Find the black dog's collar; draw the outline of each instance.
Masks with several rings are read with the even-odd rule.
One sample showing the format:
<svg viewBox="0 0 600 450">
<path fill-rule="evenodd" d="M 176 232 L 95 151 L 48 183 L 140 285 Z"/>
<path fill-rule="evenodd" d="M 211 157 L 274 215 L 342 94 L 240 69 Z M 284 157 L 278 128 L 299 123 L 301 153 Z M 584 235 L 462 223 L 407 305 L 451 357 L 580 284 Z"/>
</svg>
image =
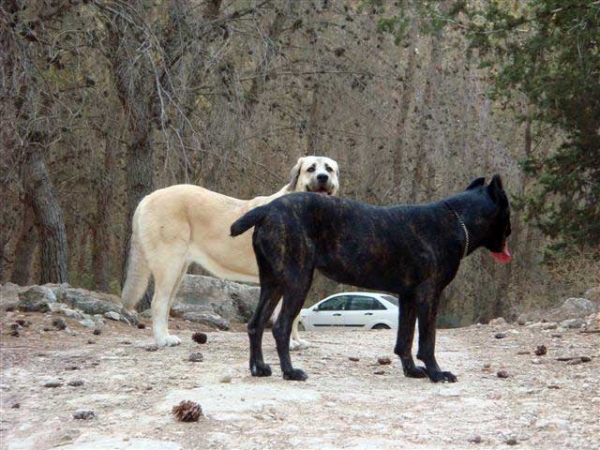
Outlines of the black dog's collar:
<svg viewBox="0 0 600 450">
<path fill-rule="evenodd" d="M 466 258 L 469 248 L 469 234 L 466 225 L 458 213 L 452 207 L 448 202 L 444 200 L 444 203 L 453 214 L 455 215 L 464 231 L 465 235 L 465 242 L 464 251 L 462 257 L 462 258 Z"/>
</svg>

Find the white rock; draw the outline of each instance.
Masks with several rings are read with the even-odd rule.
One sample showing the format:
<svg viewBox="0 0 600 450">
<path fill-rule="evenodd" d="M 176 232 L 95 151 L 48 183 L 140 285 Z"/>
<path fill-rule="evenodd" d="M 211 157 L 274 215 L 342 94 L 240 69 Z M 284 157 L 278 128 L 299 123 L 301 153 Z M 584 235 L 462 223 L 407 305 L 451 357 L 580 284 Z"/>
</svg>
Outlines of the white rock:
<svg viewBox="0 0 600 450">
<path fill-rule="evenodd" d="M 506 325 L 506 322 L 504 318 L 500 317 L 490 320 L 489 325 L 492 326 L 499 326 Z"/>
<path fill-rule="evenodd" d="M 121 315 L 113 311 L 109 311 L 104 314 L 104 316 L 105 318 L 116 321 L 120 321 L 121 319 Z"/>
<path fill-rule="evenodd" d="M 95 327 L 95 323 L 93 320 L 89 319 L 85 319 L 80 321 L 79 320 L 79 324 L 87 328 L 93 328 Z"/>
<path fill-rule="evenodd" d="M 562 321 L 560 325 L 565 328 L 571 328 L 571 329 L 575 328 L 579 328 L 583 327 L 586 323 L 584 319 L 580 318 L 576 318 L 574 319 L 569 319 Z"/>
</svg>

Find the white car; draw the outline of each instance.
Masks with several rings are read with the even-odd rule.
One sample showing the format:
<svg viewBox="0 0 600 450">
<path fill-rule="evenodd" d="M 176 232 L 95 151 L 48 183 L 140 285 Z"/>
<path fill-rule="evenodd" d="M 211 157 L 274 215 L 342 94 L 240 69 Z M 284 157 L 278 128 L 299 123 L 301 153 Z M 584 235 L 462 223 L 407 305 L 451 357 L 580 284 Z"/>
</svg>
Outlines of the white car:
<svg viewBox="0 0 600 450">
<path fill-rule="evenodd" d="M 341 327 L 347 329 L 397 329 L 399 313 L 398 299 L 388 294 L 361 292 L 345 292 L 332 295 L 319 302 L 312 307 L 301 310 L 299 328 L 306 330 L 315 330 L 333 327 Z"/>
</svg>

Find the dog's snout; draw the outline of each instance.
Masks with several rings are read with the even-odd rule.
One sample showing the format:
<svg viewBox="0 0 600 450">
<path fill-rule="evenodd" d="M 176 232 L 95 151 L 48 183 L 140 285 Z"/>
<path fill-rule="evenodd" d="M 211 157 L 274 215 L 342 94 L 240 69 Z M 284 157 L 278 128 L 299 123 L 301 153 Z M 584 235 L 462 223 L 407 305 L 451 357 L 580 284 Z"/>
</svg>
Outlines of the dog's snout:
<svg viewBox="0 0 600 450">
<path fill-rule="evenodd" d="M 327 182 L 329 178 L 330 177 L 326 174 L 321 174 L 317 175 L 317 180 L 322 183 Z"/>
</svg>

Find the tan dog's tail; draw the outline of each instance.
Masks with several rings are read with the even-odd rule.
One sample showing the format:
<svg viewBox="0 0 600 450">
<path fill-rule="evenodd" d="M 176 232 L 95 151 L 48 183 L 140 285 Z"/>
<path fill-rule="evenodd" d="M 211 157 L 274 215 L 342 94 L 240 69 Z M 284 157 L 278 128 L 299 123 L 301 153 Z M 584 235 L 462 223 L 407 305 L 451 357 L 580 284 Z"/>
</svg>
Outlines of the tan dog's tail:
<svg viewBox="0 0 600 450">
<path fill-rule="evenodd" d="M 132 311 L 136 304 L 144 294 L 146 290 L 150 276 L 150 270 L 140 242 L 139 233 L 139 228 L 137 224 L 139 207 L 134 216 L 132 226 L 132 232 L 128 262 L 126 279 L 122 290 L 121 297 L 123 305 L 127 310 Z"/>
<path fill-rule="evenodd" d="M 233 237 L 237 236 L 245 232 L 251 228 L 255 226 L 260 224 L 266 215 L 269 207 L 268 204 L 253 209 L 248 212 L 241 217 L 232 224 L 230 230 L 230 235 Z"/>
</svg>

